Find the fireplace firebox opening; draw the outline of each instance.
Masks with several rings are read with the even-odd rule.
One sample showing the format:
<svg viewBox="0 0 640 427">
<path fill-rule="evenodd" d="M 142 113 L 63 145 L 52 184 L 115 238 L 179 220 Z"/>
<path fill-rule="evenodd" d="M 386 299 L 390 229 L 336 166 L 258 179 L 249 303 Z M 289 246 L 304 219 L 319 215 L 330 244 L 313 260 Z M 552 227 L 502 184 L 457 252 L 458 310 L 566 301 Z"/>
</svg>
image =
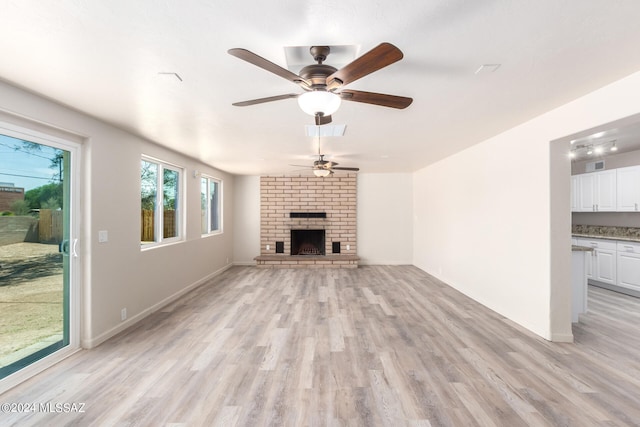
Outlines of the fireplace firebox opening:
<svg viewBox="0 0 640 427">
<path fill-rule="evenodd" d="M 325 230 L 291 230 L 291 255 L 325 255 Z"/>
</svg>

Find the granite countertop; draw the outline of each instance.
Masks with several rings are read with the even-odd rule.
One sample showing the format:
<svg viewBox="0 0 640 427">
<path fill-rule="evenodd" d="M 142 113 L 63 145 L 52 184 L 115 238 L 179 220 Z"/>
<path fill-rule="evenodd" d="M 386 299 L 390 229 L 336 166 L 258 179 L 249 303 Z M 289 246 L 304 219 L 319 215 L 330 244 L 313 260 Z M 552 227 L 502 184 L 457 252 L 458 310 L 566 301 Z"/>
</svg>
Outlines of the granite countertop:
<svg viewBox="0 0 640 427">
<path fill-rule="evenodd" d="M 580 251 L 585 252 L 592 252 L 594 249 L 591 247 L 576 245 L 572 245 L 571 249 L 573 250 L 571 251 L 578 252 Z"/>
<path fill-rule="evenodd" d="M 572 236 L 575 237 L 593 238 L 626 241 L 636 242 L 640 242 L 640 228 L 632 227 L 597 226 L 579 225 L 572 225 Z"/>
</svg>

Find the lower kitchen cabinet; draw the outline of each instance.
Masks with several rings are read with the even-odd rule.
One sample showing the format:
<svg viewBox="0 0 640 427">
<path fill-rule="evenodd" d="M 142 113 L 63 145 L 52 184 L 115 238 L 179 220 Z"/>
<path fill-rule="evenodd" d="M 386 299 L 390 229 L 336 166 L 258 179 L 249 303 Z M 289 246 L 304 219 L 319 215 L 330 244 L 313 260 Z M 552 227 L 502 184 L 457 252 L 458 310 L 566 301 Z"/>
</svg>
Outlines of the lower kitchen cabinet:
<svg viewBox="0 0 640 427">
<path fill-rule="evenodd" d="M 597 239 L 578 239 L 578 245 L 591 247 L 595 250 L 585 257 L 586 271 L 587 278 L 600 282 L 613 285 L 617 285 L 617 245 L 616 241 Z"/>
<path fill-rule="evenodd" d="M 622 242 L 617 242 L 617 285 L 620 286 L 640 291 L 640 243 Z"/>
</svg>

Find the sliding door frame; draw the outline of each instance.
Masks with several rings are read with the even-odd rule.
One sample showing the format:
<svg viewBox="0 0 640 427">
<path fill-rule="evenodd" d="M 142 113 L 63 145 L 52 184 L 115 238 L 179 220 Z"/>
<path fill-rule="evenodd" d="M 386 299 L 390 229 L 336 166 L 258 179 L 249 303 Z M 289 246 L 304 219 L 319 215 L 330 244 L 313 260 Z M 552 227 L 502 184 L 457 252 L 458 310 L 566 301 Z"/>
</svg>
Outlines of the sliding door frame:
<svg viewBox="0 0 640 427">
<path fill-rule="evenodd" d="M 80 198 L 81 190 L 82 144 L 71 139 L 84 140 L 80 136 L 68 139 L 57 135 L 63 133 L 53 128 L 51 134 L 47 133 L 42 124 L 36 122 L 33 127 L 40 130 L 31 129 L 23 118 L 19 119 L 21 126 L 4 121 L 0 116 L 0 133 L 12 137 L 29 141 L 67 151 L 70 153 L 70 175 L 69 196 L 70 207 L 69 212 L 69 273 L 68 298 L 64 303 L 68 303 L 68 310 L 65 314 L 65 322 L 68 322 L 68 341 L 64 340 L 66 344 L 60 349 L 40 359 L 0 380 L 0 394 L 67 357 L 80 349 L 80 325 L 82 278 L 81 272 L 82 248 L 80 244 L 81 216 Z"/>
</svg>

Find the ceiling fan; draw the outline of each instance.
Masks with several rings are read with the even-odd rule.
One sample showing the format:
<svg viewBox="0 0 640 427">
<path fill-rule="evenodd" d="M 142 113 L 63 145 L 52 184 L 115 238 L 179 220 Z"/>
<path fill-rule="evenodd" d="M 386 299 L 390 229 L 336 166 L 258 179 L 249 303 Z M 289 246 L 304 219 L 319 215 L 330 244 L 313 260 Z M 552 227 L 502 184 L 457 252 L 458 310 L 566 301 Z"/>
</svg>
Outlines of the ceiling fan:
<svg viewBox="0 0 640 427">
<path fill-rule="evenodd" d="M 365 103 L 399 109 L 404 109 L 412 103 L 413 98 L 377 93 L 344 89 L 345 86 L 363 77 L 398 61 L 403 58 L 403 54 L 396 46 L 385 42 L 359 57 L 339 70 L 334 67 L 323 63 L 331 51 L 329 46 L 311 46 L 310 53 L 317 64 L 305 66 L 298 75 L 245 49 L 239 48 L 228 49 L 228 53 L 236 57 L 282 77 L 300 86 L 305 92 L 298 94 L 293 93 L 233 103 L 234 106 L 246 106 L 292 98 L 297 98 L 300 106 L 306 113 L 315 117 L 316 126 L 331 123 L 331 115 L 339 108 L 341 100 Z"/>
<path fill-rule="evenodd" d="M 318 129 L 318 160 L 314 161 L 313 166 L 301 165 L 289 165 L 292 166 L 310 168 L 312 169 L 315 176 L 320 177 L 324 177 L 328 176 L 333 175 L 334 171 L 338 170 L 343 171 L 352 171 L 356 172 L 360 169 L 356 167 L 337 167 L 338 163 L 327 160 L 324 159 L 324 154 L 321 154 L 320 135 L 320 129 Z"/>
</svg>

